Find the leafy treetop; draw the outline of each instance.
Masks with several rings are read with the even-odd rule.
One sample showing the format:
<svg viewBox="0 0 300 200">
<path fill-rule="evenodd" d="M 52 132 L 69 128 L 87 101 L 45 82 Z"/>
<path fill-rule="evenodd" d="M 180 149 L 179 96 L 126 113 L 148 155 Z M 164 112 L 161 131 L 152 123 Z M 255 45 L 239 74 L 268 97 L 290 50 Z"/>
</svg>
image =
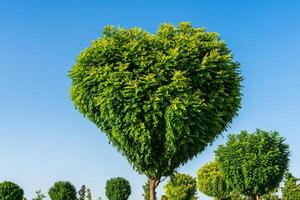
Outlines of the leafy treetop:
<svg viewBox="0 0 300 200">
<path fill-rule="evenodd" d="M 242 131 L 239 135 L 230 135 L 226 145 L 220 145 L 216 152 L 216 159 L 226 180 L 232 188 L 234 188 L 242 194 L 254 198 L 258 198 L 263 195 L 272 191 L 279 186 L 284 174 L 288 167 L 289 159 L 289 146 L 285 143 L 285 139 L 280 136 L 278 132 L 270 132 L 257 129 L 252 135 L 246 131 Z"/>
<path fill-rule="evenodd" d="M 71 97 L 76 108 L 85 116 L 97 125 L 108 137 L 110 141 L 128 160 L 138 172 L 146 174 L 150 178 L 158 178 L 171 175 L 177 167 L 186 162 L 200 152 L 223 131 L 237 114 L 241 99 L 240 86 L 241 78 L 238 63 L 234 61 L 230 52 L 226 45 L 215 32 L 207 32 L 202 28 L 194 28 L 188 23 L 180 23 L 178 27 L 168 24 L 161 25 L 155 34 L 151 34 L 139 28 L 126 29 L 110 26 L 104 27 L 103 36 L 94 42 L 80 54 L 71 70 L 69 75 L 72 80 Z"/>
</svg>

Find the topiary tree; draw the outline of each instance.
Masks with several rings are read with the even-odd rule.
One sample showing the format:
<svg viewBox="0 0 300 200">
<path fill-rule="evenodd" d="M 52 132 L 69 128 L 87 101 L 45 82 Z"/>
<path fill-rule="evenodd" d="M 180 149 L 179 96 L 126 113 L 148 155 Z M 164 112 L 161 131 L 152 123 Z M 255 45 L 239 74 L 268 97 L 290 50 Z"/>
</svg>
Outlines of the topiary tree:
<svg viewBox="0 0 300 200">
<path fill-rule="evenodd" d="M 163 198 L 170 200 L 195 200 L 196 198 L 195 194 L 196 192 L 196 180 L 192 177 L 190 175 L 177 173 L 173 175 L 169 181 L 164 187 L 165 194 Z"/>
<path fill-rule="evenodd" d="M 226 179 L 232 188 L 234 188 L 242 194 L 250 197 L 253 199 L 259 199 L 262 195 L 272 191 L 279 186 L 284 174 L 288 167 L 289 159 L 289 149 L 288 145 L 284 143 L 285 139 L 279 136 L 278 132 L 270 132 L 257 129 L 253 134 L 249 134 L 246 130 L 237 135 L 230 135 L 226 145 L 220 145 L 216 152 L 216 159 Z"/>
<path fill-rule="evenodd" d="M 110 200 L 127 200 L 129 197 L 131 193 L 131 188 L 129 182 L 125 179 L 121 177 L 116 177 L 118 178 L 112 178 L 107 181 L 106 184 L 105 190 L 107 198 Z"/>
<path fill-rule="evenodd" d="M 197 187 L 199 191 L 207 195 L 208 196 L 215 197 L 215 199 L 219 200 L 228 199 L 231 195 L 232 190 L 228 184 L 223 176 L 222 172 L 220 170 L 218 163 L 214 161 L 213 161 L 206 164 L 197 171 Z"/>
<path fill-rule="evenodd" d="M 23 195 L 24 193 L 22 188 L 21 188 L 16 184 L 12 182 L 8 181 L 3 181 L 5 182 L 0 183 L 0 200 L 21 200 L 23 199 Z"/>
<path fill-rule="evenodd" d="M 55 183 L 54 186 L 51 187 L 48 192 L 49 195 L 51 200 L 76 200 L 76 190 L 75 188 L 70 182 L 66 181 L 59 181 Z"/>
<path fill-rule="evenodd" d="M 103 32 L 103 36 L 94 42 L 80 54 L 69 74 L 72 80 L 71 98 L 76 108 L 85 116 L 98 126 L 108 137 L 110 141 L 127 159 L 138 172 L 146 175 L 150 180 L 150 199 L 155 200 L 155 188 L 159 185 L 161 177 L 171 175 L 177 167 L 185 163 L 199 153 L 223 131 L 237 114 L 241 99 L 240 86 L 241 78 L 238 63 L 233 61 L 231 53 L 224 42 L 219 38 L 217 33 L 207 32 L 202 28 L 194 28 L 188 23 L 180 23 L 178 28 L 168 23 L 161 25 L 155 34 L 151 34 L 139 28 L 126 29 L 107 26 Z"/>
<path fill-rule="evenodd" d="M 300 181 L 300 179 L 299 179 L 295 177 L 289 172 L 285 174 L 284 186 L 282 188 L 282 200 L 299 200 L 300 198 L 300 184 L 296 182 Z"/>
</svg>

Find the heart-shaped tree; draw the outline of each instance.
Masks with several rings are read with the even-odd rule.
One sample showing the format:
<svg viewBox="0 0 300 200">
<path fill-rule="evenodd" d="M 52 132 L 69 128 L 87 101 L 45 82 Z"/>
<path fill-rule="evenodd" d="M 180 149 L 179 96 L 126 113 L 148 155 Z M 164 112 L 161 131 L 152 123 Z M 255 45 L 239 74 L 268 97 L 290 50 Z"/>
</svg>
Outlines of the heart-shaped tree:
<svg viewBox="0 0 300 200">
<path fill-rule="evenodd" d="M 161 177 L 171 175 L 178 166 L 185 163 L 199 153 L 223 131 L 237 114 L 241 100 L 241 78 L 238 63 L 233 61 L 231 53 L 224 42 L 219 38 L 217 33 L 207 32 L 202 28 L 194 28 L 188 23 L 180 23 L 178 28 L 168 24 L 161 25 L 155 34 L 151 34 L 139 28 L 126 29 L 107 26 L 103 32 L 103 36 L 94 42 L 80 54 L 69 75 L 72 79 L 71 96 L 75 106 L 80 112 L 98 126 L 107 136 L 111 142 L 128 160 L 137 171 L 148 176 L 150 180 L 150 195 L 152 200 L 155 195 L 155 189 L 160 181 Z"/>
</svg>

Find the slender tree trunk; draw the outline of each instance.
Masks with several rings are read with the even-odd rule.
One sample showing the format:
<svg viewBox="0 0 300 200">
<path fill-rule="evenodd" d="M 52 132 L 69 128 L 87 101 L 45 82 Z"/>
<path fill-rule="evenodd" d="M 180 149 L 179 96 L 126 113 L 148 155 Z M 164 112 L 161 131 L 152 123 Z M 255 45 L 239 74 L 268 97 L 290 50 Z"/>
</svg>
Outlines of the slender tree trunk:
<svg viewBox="0 0 300 200">
<path fill-rule="evenodd" d="M 256 195 L 256 200 L 260 200 L 260 196 L 258 195 Z"/>
<path fill-rule="evenodd" d="M 150 178 L 150 188 L 149 186 L 150 190 L 150 200 L 156 200 L 156 192 L 155 190 L 157 186 L 158 186 L 160 182 L 160 178 Z"/>
</svg>

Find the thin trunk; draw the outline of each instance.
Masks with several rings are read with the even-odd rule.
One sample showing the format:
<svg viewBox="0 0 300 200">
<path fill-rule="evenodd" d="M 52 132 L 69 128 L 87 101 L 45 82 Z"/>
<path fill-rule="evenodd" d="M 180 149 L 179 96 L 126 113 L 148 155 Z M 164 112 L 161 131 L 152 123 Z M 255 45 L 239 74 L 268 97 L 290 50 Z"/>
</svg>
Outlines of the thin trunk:
<svg viewBox="0 0 300 200">
<path fill-rule="evenodd" d="M 150 178 L 150 188 L 149 186 L 150 192 L 150 200 L 156 200 L 156 192 L 155 190 L 157 186 L 158 186 L 160 182 L 160 178 Z"/>
<path fill-rule="evenodd" d="M 260 196 L 258 195 L 256 195 L 256 200 L 260 200 Z"/>
</svg>

